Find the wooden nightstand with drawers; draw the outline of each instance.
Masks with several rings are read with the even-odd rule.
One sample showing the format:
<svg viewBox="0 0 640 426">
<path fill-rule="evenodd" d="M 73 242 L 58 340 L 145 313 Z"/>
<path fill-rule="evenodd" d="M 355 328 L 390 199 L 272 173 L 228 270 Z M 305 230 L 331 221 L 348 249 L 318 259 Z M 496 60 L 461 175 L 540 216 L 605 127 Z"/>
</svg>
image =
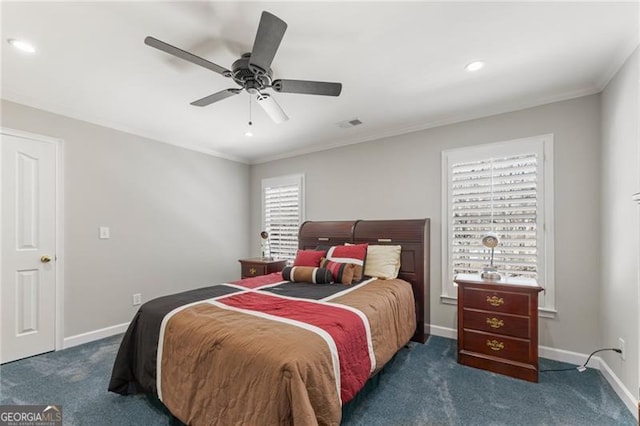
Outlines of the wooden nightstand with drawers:
<svg viewBox="0 0 640 426">
<path fill-rule="evenodd" d="M 474 274 L 457 274 L 454 281 L 458 286 L 458 348 L 457 361 L 462 364 L 538 383 L 538 293 L 543 290 L 533 279 L 503 277 L 498 281 L 487 281 Z"/>
<path fill-rule="evenodd" d="M 280 259 L 258 258 L 251 258 L 247 259 L 240 259 L 241 267 L 241 279 L 270 274 L 276 272 L 281 272 L 286 265 L 287 261 Z"/>
</svg>

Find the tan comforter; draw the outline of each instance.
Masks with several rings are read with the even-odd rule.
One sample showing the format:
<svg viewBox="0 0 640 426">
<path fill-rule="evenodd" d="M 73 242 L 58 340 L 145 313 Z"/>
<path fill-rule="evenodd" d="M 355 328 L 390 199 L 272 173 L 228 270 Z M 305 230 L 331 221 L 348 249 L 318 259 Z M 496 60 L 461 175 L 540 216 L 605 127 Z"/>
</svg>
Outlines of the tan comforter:
<svg viewBox="0 0 640 426">
<path fill-rule="evenodd" d="M 317 425 L 339 425 L 341 418 L 341 397 L 336 382 L 335 356 L 321 334 L 294 324 L 274 320 L 222 307 L 213 303 L 201 302 L 180 310 L 163 323 L 158 354 L 158 396 L 173 414 L 185 423 L 196 425 Z M 325 302 L 352 307 L 362 312 L 368 321 L 375 360 L 376 372 L 412 337 L 416 327 L 413 295 L 409 284 L 400 280 L 374 280 L 347 293 L 331 297 Z"/>
</svg>

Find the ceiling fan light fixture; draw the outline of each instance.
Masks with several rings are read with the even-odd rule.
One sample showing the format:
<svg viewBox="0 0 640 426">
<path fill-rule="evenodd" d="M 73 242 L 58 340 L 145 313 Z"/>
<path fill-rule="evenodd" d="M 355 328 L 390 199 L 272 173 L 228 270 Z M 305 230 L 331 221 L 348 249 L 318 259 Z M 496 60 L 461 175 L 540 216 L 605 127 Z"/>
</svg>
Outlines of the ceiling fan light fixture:
<svg viewBox="0 0 640 426">
<path fill-rule="evenodd" d="M 35 53 L 36 51 L 35 47 L 30 43 L 24 40 L 10 38 L 6 41 L 10 44 L 15 48 L 23 52 L 30 53 Z"/>
<path fill-rule="evenodd" d="M 485 63 L 482 61 L 475 61 L 466 65 L 465 68 L 468 72 L 475 72 L 480 70 L 485 67 Z"/>
<path fill-rule="evenodd" d="M 266 94 L 261 94 L 259 93 L 257 97 L 257 102 L 263 109 L 267 114 L 275 123 L 279 124 L 288 120 L 289 118 L 277 102 L 270 95 Z"/>
</svg>

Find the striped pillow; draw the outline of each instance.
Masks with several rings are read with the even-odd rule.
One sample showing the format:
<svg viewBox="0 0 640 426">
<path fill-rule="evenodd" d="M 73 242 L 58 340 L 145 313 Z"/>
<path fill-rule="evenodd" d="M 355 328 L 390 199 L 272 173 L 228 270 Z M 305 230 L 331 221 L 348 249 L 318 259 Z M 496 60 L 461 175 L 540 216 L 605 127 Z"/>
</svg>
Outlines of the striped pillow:
<svg viewBox="0 0 640 426">
<path fill-rule="evenodd" d="M 282 270 L 283 279 L 288 281 L 297 282 L 305 282 L 317 284 L 326 284 L 334 282 L 332 272 L 325 268 L 301 266 L 287 266 Z"/>
<path fill-rule="evenodd" d="M 353 281 L 357 282 L 362 280 L 368 244 L 358 244 L 338 246 L 333 246 L 328 250 L 326 258 L 332 261 L 340 263 L 350 263 L 355 266 L 354 271 Z"/>
<path fill-rule="evenodd" d="M 320 264 L 321 268 L 325 268 L 331 272 L 333 280 L 336 282 L 348 285 L 352 284 L 354 276 L 355 265 L 350 263 L 341 263 L 332 261 L 328 259 L 323 258 Z"/>
</svg>

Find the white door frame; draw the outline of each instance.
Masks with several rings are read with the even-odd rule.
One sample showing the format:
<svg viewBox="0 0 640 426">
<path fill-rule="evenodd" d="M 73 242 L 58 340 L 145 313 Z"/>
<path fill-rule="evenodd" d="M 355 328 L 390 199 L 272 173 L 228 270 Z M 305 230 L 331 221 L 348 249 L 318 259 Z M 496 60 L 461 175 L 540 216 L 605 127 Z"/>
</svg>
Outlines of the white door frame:
<svg viewBox="0 0 640 426">
<path fill-rule="evenodd" d="M 56 202 L 55 219 L 55 247 L 56 265 L 55 288 L 55 351 L 60 350 L 64 348 L 64 157 L 63 153 L 64 149 L 64 142 L 60 139 L 50 137 L 18 130 L 0 127 L 0 133 L 11 136 L 35 140 L 41 142 L 52 144 L 55 146 L 56 154 L 56 180 L 55 185 L 56 191 L 55 198 Z M 1 309 L 2 303 L 0 303 L 0 319 L 2 316 Z M 0 227 L 0 238 L 2 232 Z"/>
</svg>

